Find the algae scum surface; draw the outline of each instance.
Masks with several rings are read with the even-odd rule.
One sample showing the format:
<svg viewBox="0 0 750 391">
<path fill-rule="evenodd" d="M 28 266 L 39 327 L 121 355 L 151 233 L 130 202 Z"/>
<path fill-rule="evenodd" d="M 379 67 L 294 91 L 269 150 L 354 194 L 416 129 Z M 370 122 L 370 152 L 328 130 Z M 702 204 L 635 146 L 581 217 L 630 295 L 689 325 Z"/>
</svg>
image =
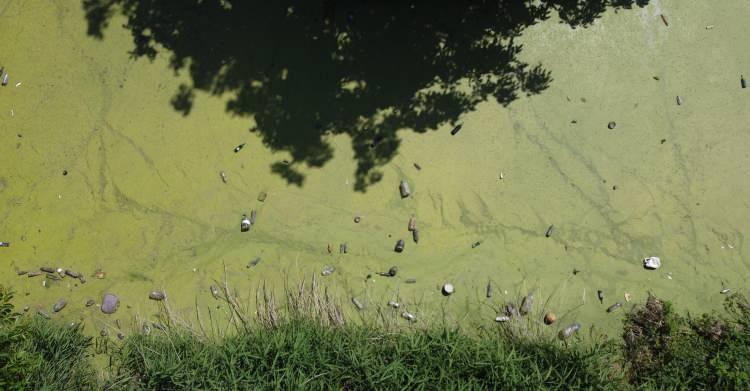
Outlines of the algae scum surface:
<svg viewBox="0 0 750 391">
<path fill-rule="evenodd" d="M 56 316 L 85 319 L 99 327 L 137 316 L 149 318 L 159 310 L 147 292 L 164 288 L 172 309 L 189 316 L 196 306 L 214 305 L 208 288 L 227 273 L 229 284 L 252 301 L 260 283 L 278 290 L 333 265 L 335 272 L 322 280 L 349 309 L 351 296 L 359 297 L 367 312 L 396 299 L 423 321 L 438 320 L 492 324 L 499 305 L 535 290 L 536 312 L 555 311 L 560 328 L 574 321 L 618 333 L 621 314 L 606 314 L 605 308 L 629 295 L 641 303 L 649 291 L 695 312 L 719 308 L 722 288 L 742 289 L 750 271 L 743 235 L 750 223 L 747 200 L 750 135 L 747 123 L 750 89 L 740 89 L 740 73 L 750 74 L 750 52 L 741 49 L 750 6 L 736 0 L 712 7 L 702 2 L 657 1 L 643 8 L 607 12 L 589 27 L 574 29 L 553 19 L 528 27 L 522 37 L 524 62 L 542 64 L 553 76 L 549 87 L 537 94 L 522 96 L 505 106 L 490 100 L 460 115 L 461 131 L 451 137 L 449 122 L 423 134 L 402 128 L 397 155 L 381 167 L 382 179 L 362 192 L 354 190 L 356 165 L 349 135 L 322 136 L 332 147 L 333 158 L 320 167 L 299 167 L 305 178 L 300 187 L 271 172 L 271 164 L 291 157 L 285 152 L 273 152 L 252 132 L 253 118 L 227 114 L 227 96 L 215 97 L 198 91 L 188 116 L 176 111 L 170 101 L 188 76 L 170 71 L 168 50 L 151 61 L 128 57 L 134 43 L 116 15 L 101 41 L 87 35 L 84 14 L 78 2 L 28 2 L 0 0 L 1 62 L 11 79 L 0 91 L 0 238 L 12 245 L 0 249 L 1 283 L 19 290 L 19 304 L 50 312 L 57 299 L 66 298 L 69 305 Z M 43 277 L 16 276 L 17 270 L 36 270 L 41 266 L 71 268 L 87 275 L 85 285 L 69 277 L 42 285 Z M 112 317 L 84 304 L 89 297 L 99 300 L 106 291 L 120 295 L 121 307 Z M 257 223 L 246 233 L 239 232 L 240 215 L 257 210 Z M 653 254 L 662 258 L 662 269 L 645 271 L 640 261 Z M 421 240 L 415 245 L 407 226 L 410 215 L 416 215 Z M 398 181 L 408 180 L 413 195 L 401 200 Z M 438 288 L 451 281 L 457 292 L 445 299 Z M 400 269 L 393 279 L 374 275 L 395 265 Z M 397 239 L 405 239 L 405 252 L 393 252 Z M 494 286 L 493 298 L 484 297 L 487 281 Z M 91 276 L 97 268 L 107 272 L 103 280 Z M 313 105 L 315 91 L 302 91 Z M 342 242 L 349 246 L 346 255 L 338 252 Z M 604 292 L 603 304 L 597 298 L 597 289 Z M 238 154 L 232 148 L 247 143 Z M 658 15 L 668 16 L 668 27 Z"/>
</svg>

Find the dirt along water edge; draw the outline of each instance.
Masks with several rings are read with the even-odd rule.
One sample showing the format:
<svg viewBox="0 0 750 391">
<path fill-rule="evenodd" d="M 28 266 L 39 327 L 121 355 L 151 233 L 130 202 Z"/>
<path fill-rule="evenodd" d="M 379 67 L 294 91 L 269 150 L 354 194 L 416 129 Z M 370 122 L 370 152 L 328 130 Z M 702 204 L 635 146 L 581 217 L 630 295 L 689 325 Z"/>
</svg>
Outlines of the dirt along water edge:
<svg viewBox="0 0 750 391">
<path fill-rule="evenodd" d="M 208 287 L 223 278 L 225 265 L 229 284 L 251 301 L 262 282 L 276 290 L 316 274 L 353 314 L 350 297 L 359 297 L 369 310 L 397 299 L 424 321 L 441 319 L 492 325 L 499 305 L 535 290 L 537 312 L 555 311 L 559 328 L 575 321 L 615 336 L 619 332 L 622 312 L 606 313 L 607 306 L 621 301 L 625 309 L 651 292 L 693 313 L 721 308 L 723 287 L 742 290 L 750 273 L 743 237 L 750 221 L 746 198 L 749 137 L 746 121 L 750 90 L 740 88 L 740 73 L 750 74 L 750 53 L 741 49 L 750 6 L 736 0 L 719 6 L 695 2 L 656 1 L 641 9 L 610 11 L 587 28 L 572 29 L 554 18 L 528 28 L 522 37 L 524 61 L 544 64 L 554 79 L 541 94 L 520 98 L 506 107 L 489 101 L 461 117 L 462 130 L 452 137 L 450 124 L 422 135 L 403 129 L 398 156 L 382 168 L 383 180 L 361 193 L 353 190 L 356 165 L 348 136 L 331 136 L 335 157 L 321 168 L 304 168 L 305 184 L 297 188 L 270 171 L 270 164 L 290 157 L 267 149 L 250 129 L 254 120 L 227 115 L 224 100 L 199 93 L 189 117 L 176 112 L 168 102 L 187 75 L 174 75 L 161 53 L 153 62 L 128 57 L 132 39 L 115 18 L 102 41 L 88 37 L 80 3 L 0 1 L 1 64 L 10 75 L 10 83 L 0 91 L 0 240 L 12 243 L 0 251 L 0 282 L 18 290 L 18 304 L 51 313 L 54 302 L 63 297 L 70 303 L 56 317 L 87 322 L 93 329 L 156 315 L 159 306 L 148 298 L 149 291 L 163 288 L 173 309 L 190 319 L 196 307 L 215 307 Z M 42 285 L 43 277 L 16 276 L 18 270 L 36 271 L 41 266 L 69 268 L 87 276 L 85 285 L 69 277 Z M 120 296 L 121 308 L 111 317 L 83 304 L 90 298 L 99 301 L 106 291 Z M 240 232 L 240 215 L 257 210 L 257 222 L 247 233 Z M 421 241 L 415 245 L 406 227 L 412 214 L 417 218 Z M 641 267 L 643 257 L 661 256 L 662 267 L 652 272 Z M 399 180 L 408 180 L 413 194 L 402 200 L 398 191 Z M 457 291 L 447 299 L 439 291 L 444 282 L 451 282 Z M 377 276 L 395 264 L 400 270 L 395 278 Z M 325 265 L 336 267 L 331 277 L 319 276 Z M 398 238 L 406 241 L 403 253 L 393 251 Z M 484 297 L 488 280 L 493 284 L 493 298 Z M 107 272 L 103 280 L 92 276 L 97 268 Z M 342 242 L 349 246 L 346 255 L 338 251 Z M 669 16 L 670 26 L 663 25 L 661 14 Z"/>
</svg>

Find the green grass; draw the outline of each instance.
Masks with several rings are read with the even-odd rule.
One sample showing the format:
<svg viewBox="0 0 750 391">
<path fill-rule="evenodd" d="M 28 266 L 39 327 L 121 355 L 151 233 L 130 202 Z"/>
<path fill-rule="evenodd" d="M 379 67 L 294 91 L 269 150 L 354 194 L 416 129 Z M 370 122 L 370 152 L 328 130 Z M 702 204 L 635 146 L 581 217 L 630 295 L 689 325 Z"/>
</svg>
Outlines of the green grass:
<svg viewBox="0 0 750 391">
<path fill-rule="evenodd" d="M 750 302 L 741 294 L 727 297 L 725 313 L 691 317 L 678 315 L 669 304 L 650 297 L 645 305 L 637 307 L 625 317 L 623 340 L 596 340 L 577 335 L 565 344 L 544 333 L 519 333 L 511 327 L 523 327 L 524 321 L 508 328 L 501 326 L 471 332 L 428 325 L 421 328 L 396 329 L 375 323 L 342 322 L 326 296 L 316 296 L 315 289 L 305 291 L 315 300 L 299 299 L 284 312 L 267 299 L 261 308 L 270 312 L 253 323 L 245 317 L 235 334 L 221 337 L 203 334 L 172 321 L 166 331 L 152 329 L 149 335 L 134 332 L 100 356 L 110 362 L 104 373 L 96 377 L 92 363 L 92 339 L 85 336 L 80 327 L 15 313 L 11 305 L 12 293 L 0 288 L 0 389 L 153 389 L 164 390 L 211 389 L 359 389 L 374 390 L 411 389 L 750 389 Z M 310 317 L 299 311 L 314 311 Z M 272 311 L 274 322 L 268 323 Z"/>
</svg>

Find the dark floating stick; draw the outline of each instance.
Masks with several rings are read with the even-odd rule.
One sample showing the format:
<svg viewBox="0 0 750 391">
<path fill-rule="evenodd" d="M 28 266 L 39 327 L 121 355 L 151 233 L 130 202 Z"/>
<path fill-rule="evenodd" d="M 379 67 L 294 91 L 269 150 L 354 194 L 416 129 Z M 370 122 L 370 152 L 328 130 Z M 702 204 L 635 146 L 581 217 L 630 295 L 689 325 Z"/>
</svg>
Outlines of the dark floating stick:
<svg viewBox="0 0 750 391">
<path fill-rule="evenodd" d="M 622 306 L 622 304 L 618 302 L 607 308 L 606 312 L 610 313 L 618 309 Z"/>
<path fill-rule="evenodd" d="M 745 80 L 743 75 L 741 75 L 741 88 L 747 88 L 747 84 L 746 80 Z"/>
<path fill-rule="evenodd" d="M 545 233 L 545 237 L 550 237 L 552 235 L 554 227 L 554 225 L 550 225 L 546 231 Z"/>
<path fill-rule="evenodd" d="M 474 248 L 478 247 L 481 243 L 481 241 L 477 241 L 471 244 L 473 245 L 470 247 Z"/>
<path fill-rule="evenodd" d="M 243 149 L 246 144 L 247 143 L 243 143 L 237 146 L 232 150 L 236 153 L 237 153 L 242 149 Z"/>
<path fill-rule="evenodd" d="M 417 170 L 421 170 L 422 168 L 419 164 L 415 162 L 416 163 L 413 163 L 414 166 Z"/>
<path fill-rule="evenodd" d="M 660 14 L 660 16 L 662 20 L 666 27 L 667 26 L 668 28 L 669 24 L 666 18 L 663 14 Z"/>
<path fill-rule="evenodd" d="M 451 135 L 455 135 L 461 130 L 462 126 L 462 124 L 459 124 L 452 129 L 451 134 Z"/>
</svg>

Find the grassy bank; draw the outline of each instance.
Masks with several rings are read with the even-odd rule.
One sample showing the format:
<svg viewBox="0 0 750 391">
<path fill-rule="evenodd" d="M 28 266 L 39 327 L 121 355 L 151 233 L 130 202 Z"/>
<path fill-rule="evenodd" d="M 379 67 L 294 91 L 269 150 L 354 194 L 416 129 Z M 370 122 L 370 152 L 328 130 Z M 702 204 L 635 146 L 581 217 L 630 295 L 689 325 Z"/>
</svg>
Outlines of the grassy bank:
<svg viewBox="0 0 750 391">
<path fill-rule="evenodd" d="M 109 339 L 110 347 L 104 355 L 109 364 L 107 372 L 97 377 L 91 363 L 95 345 L 100 346 L 104 336 L 95 341 L 85 336 L 81 327 L 13 313 L 10 292 L 3 289 L 0 340 L 0 389 L 46 388 L 51 389 L 243 389 L 294 388 L 329 389 L 627 389 L 637 387 L 668 389 L 750 389 L 750 304 L 741 294 L 727 296 L 725 313 L 694 317 L 677 315 L 670 304 L 651 297 L 626 316 L 622 341 L 590 339 L 581 333 L 564 342 L 544 333 L 519 333 L 523 320 L 470 333 L 427 325 L 398 330 L 384 325 L 347 322 L 334 316 L 337 310 L 331 299 L 311 291 L 296 296 L 298 301 L 288 300 L 282 311 L 268 299 L 258 310 L 258 320 L 237 316 L 237 332 L 218 337 L 166 320 L 166 329 L 144 328 L 117 342 Z M 234 300 L 224 296 L 229 307 Z"/>
</svg>

